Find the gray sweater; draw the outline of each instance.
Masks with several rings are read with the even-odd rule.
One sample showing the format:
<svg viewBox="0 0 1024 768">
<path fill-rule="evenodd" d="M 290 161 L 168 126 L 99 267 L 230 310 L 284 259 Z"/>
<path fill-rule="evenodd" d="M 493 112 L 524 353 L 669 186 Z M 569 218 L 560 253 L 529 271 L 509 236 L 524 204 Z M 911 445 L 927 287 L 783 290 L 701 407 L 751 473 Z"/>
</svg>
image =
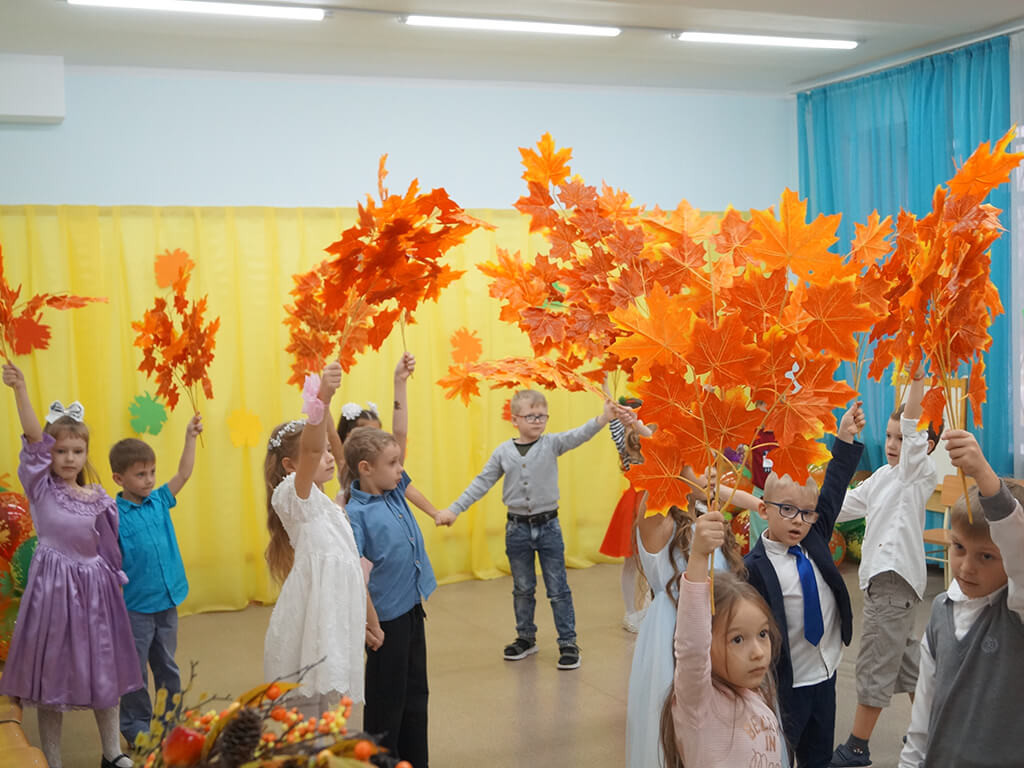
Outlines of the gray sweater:
<svg viewBox="0 0 1024 768">
<path fill-rule="evenodd" d="M 504 474 L 502 501 L 510 513 L 522 515 L 540 514 L 557 508 L 559 496 L 557 458 L 566 452 L 581 445 L 597 434 L 602 427 L 598 416 L 579 427 L 569 431 L 541 435 L 525 456 L 521 456 L 512 439 L 503 442 L 496 448 L 482 470 L 459 497 L 449 508 L 458 515 L 484 496 Z"/>
</svg>

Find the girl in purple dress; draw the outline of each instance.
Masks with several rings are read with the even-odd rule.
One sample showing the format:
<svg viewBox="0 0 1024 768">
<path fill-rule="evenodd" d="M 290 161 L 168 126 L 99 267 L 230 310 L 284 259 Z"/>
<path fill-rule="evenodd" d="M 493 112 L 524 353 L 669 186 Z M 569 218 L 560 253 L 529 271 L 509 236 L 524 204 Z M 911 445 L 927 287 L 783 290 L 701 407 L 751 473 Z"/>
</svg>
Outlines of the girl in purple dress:
<svg viewBox="0 0 1024 768">
<path fill-rule="evenodd" d="M 38 539 L 0 687 L 0 692 L 37 708 L 41 746 L 50 768 L 61 768 L 60 737 L 63 711 L 75 709 L 94 709 L 103 749 L 102 768 L 132 768 L 132 760 L 121 753 L 118 724 L 118 704 L 120 696 L 143 686 L 121 585 L 127 580 L 121 568 L 116 504 L 100 485 L 85 482 L 97 476 L 87 461 L 89 433 L 82 419 L 82 405 L 74 403 L 66 409 L 58 402 L 52 404 L 43 430 L 30 403 L 22 371 L 9 362 L 3 366 L 2 379 L 13 390 L 23 433 L 18 474 L 28 500 Z"/>
</svg>

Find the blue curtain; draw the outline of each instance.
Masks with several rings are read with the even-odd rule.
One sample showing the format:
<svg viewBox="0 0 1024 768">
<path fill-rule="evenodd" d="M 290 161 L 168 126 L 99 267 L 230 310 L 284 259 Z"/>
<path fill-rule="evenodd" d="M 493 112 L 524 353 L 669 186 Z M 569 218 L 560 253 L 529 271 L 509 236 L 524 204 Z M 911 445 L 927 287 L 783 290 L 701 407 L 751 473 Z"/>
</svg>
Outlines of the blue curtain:
<svg viewBox="0 0 1024 768">
<path fill-rule="evenodd" d="M 929 211 L 935 187 L 945 182 L 982 141 L 995 141 L 1010 129 L 1009 38 L 1001 37 L 857 79 L 817 89 L 798 95 L 799 154 L 801 195 L 808 198 L 810 215 L 843 213 L 837 247 L 847 251 L 854 234 L 853 222 L 865 222 L 872 209 L 895 218 L 901 207 L 920 216 Z M 976 431 L 986 456 L 999 475 L 1012 475 L 1011 319 L 1006 313 L 996 319 L 992 327 L 993 345 L 986 357 L 988 397 L 983 413 L 984 429 Z M 876 467 L 884 463 L 884 431 L 895 397 L 890 381 L 891 368 L 881 383 L 861 381 L 861 390 L 869 418 L 865 466 Z M 992 247 L 992 277 L 1007 310 L 1012 312 L 1010 239 L 1008 231 Z M 1005 184 L 991 195 L 988 201 L 1003 211 L 1002 224 L 1009 230 L 1010 188 Z"/>
</svg>

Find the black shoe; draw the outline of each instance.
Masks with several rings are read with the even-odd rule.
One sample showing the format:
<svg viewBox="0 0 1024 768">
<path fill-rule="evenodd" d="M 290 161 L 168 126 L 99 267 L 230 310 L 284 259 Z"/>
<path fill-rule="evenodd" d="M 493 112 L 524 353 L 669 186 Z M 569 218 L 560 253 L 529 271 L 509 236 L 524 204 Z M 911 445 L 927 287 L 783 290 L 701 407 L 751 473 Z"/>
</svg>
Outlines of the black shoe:
<svg viewBox="0 0 1024 768">
<path fill-rule="evenodd" d="M 580 649 L 575 644 L 560 647 L 560 653 L 557 668 L 561 670 L 569 670 L 578 668 L 580 665 Z"/>
<path fill-rule="evenodd" d="M 519 637 L 511 644 L 507 645 L 504 649 L 504 659 L 510 661 L 519 660 L 523 659 L 532 654 L 537 653 L 539 649 L 536 644 L 535 640 L 529 640 Z"/>
<path fill-rule="evenodd" d="M 129 756 L 125 753 L 121 753 L 111 760 L 109 760 L 105 757 L 102 757 L 101 768 L 128 768 L 129 765 L 134 766 L 134 764 Z M 126 760 L 129 762 L 121 766 L 122 759 Z"/>
<path fill-rule="evenodd" d="M 830 768 L 865 768 L 872 765 L 869 749 L 858 750 L 844 743 L 837 747 L 829 764 Z"/>
</svg>

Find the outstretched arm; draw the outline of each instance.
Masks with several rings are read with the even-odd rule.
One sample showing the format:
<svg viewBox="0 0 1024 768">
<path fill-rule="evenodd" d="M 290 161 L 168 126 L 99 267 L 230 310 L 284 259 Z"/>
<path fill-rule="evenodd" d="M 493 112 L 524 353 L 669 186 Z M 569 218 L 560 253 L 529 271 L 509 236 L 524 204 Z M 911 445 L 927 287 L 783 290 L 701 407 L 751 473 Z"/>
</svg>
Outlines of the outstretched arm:
<svg viewBox="0 0 1024 768">
<path fill-rule="evenodd" d="M 196 448 L 196 438 L 203 431 L 202 416 L 196 412 L 187 427 L 184 447 L 180 458 L 177 472 L 167 483 L 169 492 L 176 497 L 193 472 Z"/>
<path fill-rule="evenodd" d="M 325 412 L 316 424 L 307 422 L 300 437 L 298 462 L 296 470 L 295 487 L 296 494 L 301 500 L 309 497 L 317 471 L 326 448 L 326 429 L 329 423 L 327 418 L 326 407 L 340 384 L 342 371 L 339 363 L 335 362 L 327 366 L 322 374 L 318 397 L 325 405 Z"/>
<path fill-rule="evenodd" d="M 12 363 L 8 362 L 3 365 L 2 375 L 3 383 L 10 387 L 14 390 L 16 405 L 23 432 L 28 442 L 33 443 L 41 441 L 42 437 L 42 429 L 39 421 L 31 405 L 27 391 L 27 386 L 22 371 Z"/>
<path fill-rule="evenodd" d="M 400 461 L 404 463 L 405 459 L 408 433 L 408 413 L 407 382 L 415 367 L 415 357 L 406 351 L 396 366 L 394 374 L 394 392 L 392 432 L 400 448 Z"/>
</svg>

